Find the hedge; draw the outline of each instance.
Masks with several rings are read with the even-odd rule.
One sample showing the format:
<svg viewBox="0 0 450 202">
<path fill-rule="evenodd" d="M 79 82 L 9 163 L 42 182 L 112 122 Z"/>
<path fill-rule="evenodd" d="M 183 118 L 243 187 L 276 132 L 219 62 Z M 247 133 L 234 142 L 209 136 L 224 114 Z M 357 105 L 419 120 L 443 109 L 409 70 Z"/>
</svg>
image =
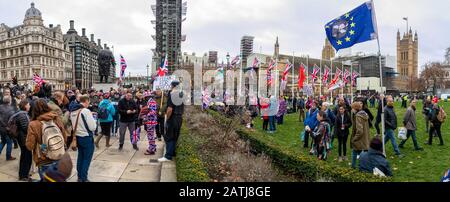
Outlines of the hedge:
<svg viewBox="0 0 450 202">
<path fill-rule="evenodd" d="M 322 161 L 302 155 L 295 154 L 291 151 L 279 149 L 279 146 L 269 141 L 265 141 L 261 139 L 261 133 L 257 132 L 252 132 L 243 127 L 240 127 L 236 129 L 237 134 L 243 139 L 249 142 L 252 148 L 258 152 L 263 153 L 271 157 L 274 163 L 278 165 L 282 169 L 287 172 L 298 176 L 306 181 L 316 181 L 323 180 L 337 182 L 388 182 L 392 179 L 378 177 L 370 174 L 362 173 L 356 170 L 328 164 Z M 227 123 L 227 118 L 217 112 L 211 110 L 207 112 L 220 122 Z"/>
<path fill-rule="evenodd" d="M 207 170 L 204 164 L 199 157 L 199 155 L 197 152 L 197 141 L 195 141 L 193 136 L 191 135 L 189 130 L 186 127 L 184 123 L 183 125 L 178 143 L 177 150 L 176 166 L 177 174 L 177 181 L 182 182 L 210 182 L 211 180 L 209 177 Z"/>
</svg>

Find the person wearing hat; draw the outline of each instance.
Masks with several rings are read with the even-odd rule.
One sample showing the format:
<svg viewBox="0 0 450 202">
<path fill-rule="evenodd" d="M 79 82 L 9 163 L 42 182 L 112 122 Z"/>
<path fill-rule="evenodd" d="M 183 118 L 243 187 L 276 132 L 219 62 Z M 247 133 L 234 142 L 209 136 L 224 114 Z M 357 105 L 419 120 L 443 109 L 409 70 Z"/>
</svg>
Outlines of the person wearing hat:
<svg viewBox="0 0 450 202">
<path fill-rule="evenodd" d="M 175 88 L 181 83 L 178 81 L 173 81 L 171 84 L 172 89 L 169 94 L 167 104 L 167 108 L 165 116 L 166 122 L 166 132 L 164 137 L 166 144 L 166 153 L 164 157 L 157 160 L 160 162 L 172 161 L 172 160 L 175 155 L 177 141 L 179 137 L 182 124 L 182 118 L 184 111 L 184 105 L 181 99 L 184 94 Z"/>
<path fill-rule="evenodd" d="M 95 146 L 99 149 L 99 143 L 102 137 L 105 136 L 106 140 L 106 147 L 110 147 L 111 128 L 113 123 L 113 116 L 114 118 L 116 112 L 115 108 L 111 102 L 110 99 L 110 94 L 106 92 L 103 96 L 104 99 L 101 101 L 99 105 L 98 116 L 101 129 L 101 134 L 96 138 L 95 142 Z"/>
<path fill-rule="evenodd" d="M 393 175 L 390 165 L 383 153 L 383 147 L 381 139 L 377 138 L 372 139 L 370 143 L 370 147 L 368 152 L 363 152 L 360 157 L 359 171 L 369 173 L 374 173 L 376 169 L 380 171 L 386 176 L 392 177 Z"/>
<path fill-rule="evenodd" d="M 45 182 L 66 182 L 66 181 L 71 175 L 73 166 L 72 161 L 69 154 L 67 152 L 56 164 L 52 164 L 43 174 L 43 178 L 42 181 Z"/>
</svg>

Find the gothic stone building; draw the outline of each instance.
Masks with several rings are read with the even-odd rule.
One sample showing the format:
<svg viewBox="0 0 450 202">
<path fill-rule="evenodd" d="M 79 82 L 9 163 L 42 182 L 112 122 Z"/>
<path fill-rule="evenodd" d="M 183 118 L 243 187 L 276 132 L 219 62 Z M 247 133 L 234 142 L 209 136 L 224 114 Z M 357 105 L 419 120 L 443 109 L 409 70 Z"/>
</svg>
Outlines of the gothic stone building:
<svg viewBox="0 0 450 202">
<path fill-rule="evenodd" d="M 24 84 L 33 85 L 32 78 L 35 73 L 39 74 L 42 77 L 57 90 L 63 90 L 71 87 L 72 83 L 72 56 L 65 45 L 63 40 L 63 36 L 60 25 L 54 27 L 51 23 L 48 27 L 44 26 L 41 12 L 35 6 L 33 2 L 30 8 L 26 11 L 25 18 L 22 25 L 10 27 L 4 24 L 0 24 L 0 84 L 11 83 L 13 76 L 17 77 L 19 84 Z"/>
</svg>

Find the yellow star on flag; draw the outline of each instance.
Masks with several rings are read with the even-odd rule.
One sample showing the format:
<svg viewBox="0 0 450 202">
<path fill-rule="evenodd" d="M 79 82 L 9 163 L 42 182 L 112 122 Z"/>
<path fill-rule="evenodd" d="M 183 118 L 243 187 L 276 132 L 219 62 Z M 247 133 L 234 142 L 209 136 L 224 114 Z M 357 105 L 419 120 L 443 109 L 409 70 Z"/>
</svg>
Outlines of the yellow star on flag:
<svg viewBox="0 0 450 202">
<path fill-rule="evenodd" d="M 337 43 L 338 45 L 342 45 L 342 41 L 340 40 L 338 40 Z"/>
<path fill-rule="evenodd" d="M 354 17 L 350 17 L 352 18 L 349 20 L 353 21 Z"/>
<path fill-rule="evenodd" d="M 350 35 L 354 35 L 355 33 L 355 31 L 354 30 L 350 30 L 350 33 L 349 31 Z"/>
<path fill-rule="evenodd" d="M 356 25 L 353 21 L 351 24 L 351 27 L 355 27 Z"/>
<path fill-rule="evenodd" d="M 347 42 L 350 42 L 351 38 L 347 36 L 345 39 Z"/>
<path fill-rule="evenodd" d="M 349 18 L 350 16 L 350 14 L 348 13 L 344 15 L 346 16 L 344 17 Z"/>
</svg>

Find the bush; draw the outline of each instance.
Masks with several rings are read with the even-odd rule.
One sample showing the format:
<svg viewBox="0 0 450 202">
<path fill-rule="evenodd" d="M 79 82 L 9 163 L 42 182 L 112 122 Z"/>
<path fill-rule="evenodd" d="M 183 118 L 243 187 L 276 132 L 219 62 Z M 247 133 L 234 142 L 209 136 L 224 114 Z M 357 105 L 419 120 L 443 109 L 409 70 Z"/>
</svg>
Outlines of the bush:
<svg viewBox="0 0 450 202">
<path fill-rule="evenodd" d="M 177 181 L 182 182 L 210 182 L 211 180 L 208 175 L 207 169 L 204 164 L 200 159 L 198 155 L 196 146 L 196 142 L 190 134 L 188 129 L 183 125 L 181 132 L 177 149 L 177 167 L 176 165 L 177 173 Z"/>
<path fill-rule="evenodd" d="M 305 156 L 300 156 L 296 155 L 291 152 L 280 149 L 278 145 L 268 141 L 264 141 L 259 138 L 260 134 L 257 132 L 250 131 L 241 126 L 236 129 L 236 131 L 242 139 L 249 141 L 253 149 L 260 153 L 263 153 L 271 157 L 274 162 L 287 172 L 297 176 L 308 181 L 322 181 L 345 182 L 387 182 L 391 180 L 388 178 L 382 178 L 350 169 L 337 166 L 329 165 L 316 159 L 309 158 Z M 227 123 L 227 118 L 217 112 L 211 111 L 207 111 L 216 119 L 223 123 Z"/>
</svg>

